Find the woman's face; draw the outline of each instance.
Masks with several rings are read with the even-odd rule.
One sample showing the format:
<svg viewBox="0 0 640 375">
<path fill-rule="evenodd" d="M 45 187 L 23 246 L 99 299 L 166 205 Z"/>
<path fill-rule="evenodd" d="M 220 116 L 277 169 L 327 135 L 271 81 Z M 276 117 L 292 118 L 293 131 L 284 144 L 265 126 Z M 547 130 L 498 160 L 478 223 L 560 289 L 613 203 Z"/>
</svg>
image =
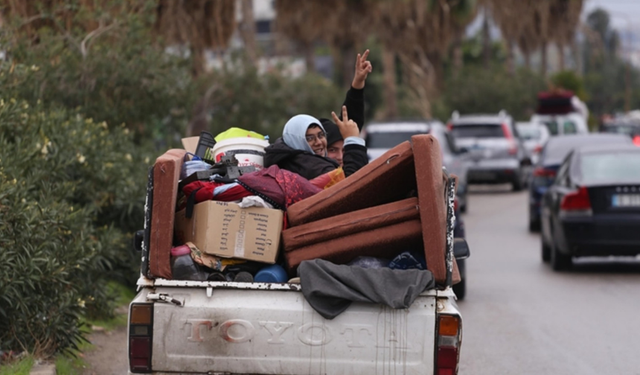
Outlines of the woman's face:
<svg viewBox="0 0 640 375">
<path fill-rule="evenodd" d="M 305 136 L 306 140 L 313 151 L 316 155 L 325 156 L 326 154 L 327 144 L 326 135 L 323 130 L 319 126 L 315 125 L 308 126 Z"/>
</svg>

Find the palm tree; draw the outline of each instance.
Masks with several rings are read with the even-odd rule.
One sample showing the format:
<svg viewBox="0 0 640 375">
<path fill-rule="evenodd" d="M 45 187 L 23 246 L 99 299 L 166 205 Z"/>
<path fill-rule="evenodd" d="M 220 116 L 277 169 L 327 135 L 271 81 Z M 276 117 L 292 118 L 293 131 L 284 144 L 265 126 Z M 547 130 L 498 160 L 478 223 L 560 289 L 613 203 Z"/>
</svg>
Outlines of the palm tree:
<svg viewBox="0 0 640 375">
<path fill-rule="evenodd" d="M 169 44 L 179 44 L 188 45 L 191 53 L 193 75 L 197 76 L 203 73 L 205 69 L 204 51 L 208 48 L 226 48 L 231 37 L 236 28 L 235 13 L 235 1 L 197 0 L 158 0 L 156 11 L 157 15 L 155 29 L 157 33 L 165 38 L 165 42 Z"/>
<path fill-rule="evenodd" d="M 575 35 L 577 29 L 580 22 L 580 15 L 582 11 L 583 4 L 583 0 L 555 0 L 551 6 L 551 17 L 550 22 L 551 26 L 554 30 L 553 37 L 553 41 L 557 44 L 559 55 L 559 67 L 561 71 L 565 69 L 564 46 L 570 46 L 576 58 L 577 50 Z"/>
<path fill-rule="evenodd" d="M 326 22 L 323 15 L 326 10 L 321 2 L 314 0 L 276 0 L 274 6 L 276 13 L 275 28 L 276 32 L 287 38 L 299 44 L 304 52 L 307 71 L 315 71 L 313 46 L 318 41 L 325 27 Z"/>
</svg>

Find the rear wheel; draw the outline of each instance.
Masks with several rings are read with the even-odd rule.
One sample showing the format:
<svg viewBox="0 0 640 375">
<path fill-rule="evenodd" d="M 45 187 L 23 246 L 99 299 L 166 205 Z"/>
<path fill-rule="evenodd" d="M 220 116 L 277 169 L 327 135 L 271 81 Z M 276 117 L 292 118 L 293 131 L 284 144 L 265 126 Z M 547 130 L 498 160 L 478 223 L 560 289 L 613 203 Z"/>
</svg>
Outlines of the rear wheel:
<svg viewBox="0 0 640 375">
<path fill-rule="evenodd" d="M 537 220 L 529 219 L 529 231 L 532 232 L 539 232 L 541 224 L 539 220 Z"/>
<path fill-rule="evenodd" d="M 465 296 L 466 292 L 466 280 L 463 278 L 460 282 L 452 286 L 452 288 L 458 300 L 463 300 Z"/>
<path fill-rule="evenodd" d="M 515 175 L 512 181 L 512 189 L 513 191 L 518 192 L 522 190 L 523 188 L 522 170 L 518 170 Z"/>
<path fill-rule="evenodd" d="M 557 245 L 552 240 L 551 249 L 551 255 L 550 259 L 553 270 L 558 271 L 567 269 L 571 267 L 572 263 L 572 258 L 570 255 L 566 255 L 560 252 Z"/>
<path fill-rule="evenodd" d="M 541 253 L 543 262 L 547 263 L 548 262 L 550 261 L 551 253 L 551 249 L 549 245 L 545 243 L 543 239 L 541 239 Z"/>
</svg>

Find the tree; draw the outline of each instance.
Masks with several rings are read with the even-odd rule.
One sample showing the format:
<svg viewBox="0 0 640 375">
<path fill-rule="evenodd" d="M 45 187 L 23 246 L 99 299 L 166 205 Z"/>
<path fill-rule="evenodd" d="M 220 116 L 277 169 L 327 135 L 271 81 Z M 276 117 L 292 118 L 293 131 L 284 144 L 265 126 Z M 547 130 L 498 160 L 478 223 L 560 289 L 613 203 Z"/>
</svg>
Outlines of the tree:
<svg viewBox="0 0 640 375">
<path fill-rule="evenodd" d="M 158 0 L 156 11 L 157 16 L 155 29 L 159 36 L 163 36 L 165 43 L 170 44 L 187 45 L 190 51 L 192 62 L 192 74 L 199 77 L 205 70 L 205 58 L 204 53 L 206 48 L 226 48 L 231 37 L 236 28 L 235 7 L 235 1 L 197 0 Z"/>
</svg>

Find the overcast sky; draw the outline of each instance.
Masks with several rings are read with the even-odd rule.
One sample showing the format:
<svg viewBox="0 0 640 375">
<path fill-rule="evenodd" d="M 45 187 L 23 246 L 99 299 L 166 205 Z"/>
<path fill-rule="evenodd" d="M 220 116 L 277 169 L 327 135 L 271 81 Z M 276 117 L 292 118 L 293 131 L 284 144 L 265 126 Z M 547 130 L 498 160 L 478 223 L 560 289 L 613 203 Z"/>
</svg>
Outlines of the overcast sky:
<svg viewBox="0 0 640 375">
<path fill-rule="evenodd" d="M 620 30 L 629 29 L 640 30 L 640 23 L 637 22 L 640 20 L 640 0 L 585 0 L 583 8 L 583 15 L 584 17 L 595 9 L 602 8 L 609 12 L 611 18 L 612 26 L 613 27 Z"/>
</svg>

